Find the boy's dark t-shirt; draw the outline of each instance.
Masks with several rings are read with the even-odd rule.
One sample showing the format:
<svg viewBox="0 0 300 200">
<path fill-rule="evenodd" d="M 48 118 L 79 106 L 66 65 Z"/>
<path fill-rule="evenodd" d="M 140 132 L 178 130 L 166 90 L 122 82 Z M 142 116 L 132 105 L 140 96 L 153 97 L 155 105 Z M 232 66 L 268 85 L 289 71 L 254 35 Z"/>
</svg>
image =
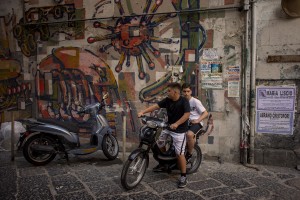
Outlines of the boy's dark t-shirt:
<svg viewBox="0 0 300 200">
<path fill-rule="evenodd" d="M 185 113 L 190 112 L 190 107 L 189 103 L 187 99 L 181 96 L 180 97 L 177 101 L 174 101 L 169 98 L 168 97 L 164 99 L 157 103 L 160 108 L 166 108 L 168 117 L 168 123 L 171 124 L 172 124 L 178 121 L 184 114 Z M 188 120 L 186 120 L 183 124 L 179 125 L 176 130 L 169 130 L 178 133 L 183 133 L 187 131 L 188 131 Z"/>
</svg>

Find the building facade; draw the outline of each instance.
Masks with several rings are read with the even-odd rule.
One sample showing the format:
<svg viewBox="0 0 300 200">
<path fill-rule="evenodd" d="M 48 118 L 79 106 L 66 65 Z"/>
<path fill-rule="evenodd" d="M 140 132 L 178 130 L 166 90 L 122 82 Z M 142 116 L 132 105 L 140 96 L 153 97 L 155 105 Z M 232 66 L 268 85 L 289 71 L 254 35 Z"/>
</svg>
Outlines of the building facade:
<svg viewBox="0 0 300 200">
<path fill-rule="evenodd" d="M 52 118 L 63 121 L 72 121 L 84 126 L 91 124 L 89 116 L 81 116 L 76 113 L 81 107 L 100 100 L 104 93 L 109 92 L 108 106 L 105 114 L 118 139 L 122 142 L 123 125 L 122 116 L 126 116 L 126 133 L 128 150 L 136 147 L 138 139 L 138 130 L 141 125 L 137 116 L 139 110 L 156 102 L 165 96 L 165 89 L 169 82 L 192 83 L 194 93 L 213 116 L 214 128 L 212 132 L 201 137 L 201 148 L 207 158 L 217 158 L 229 161 L 246 163 L 267 164 L 293 167 L 299 165 L 300 159 L 299 107 L 300 51 L 299 1 L 275 0 L 241 1 L 233 0 L 164 0 L 49 0 L 45 1 L 35 0 L 22 1 L 13 0 L 2 2 L 0 9 L 1 13 L 0 72 L 1 123 L 11 121 L 12 111 L 17 119 L 29 117 Z M 161 116 L 165 115 L 162 111 L 151 114 Z"/>
</svg>

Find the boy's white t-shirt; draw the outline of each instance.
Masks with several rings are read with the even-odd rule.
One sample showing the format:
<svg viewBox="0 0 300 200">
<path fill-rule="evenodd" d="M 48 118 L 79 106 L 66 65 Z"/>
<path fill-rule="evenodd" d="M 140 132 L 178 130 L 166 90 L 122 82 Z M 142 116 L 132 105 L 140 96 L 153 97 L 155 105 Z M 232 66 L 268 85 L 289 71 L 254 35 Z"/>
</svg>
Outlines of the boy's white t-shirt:
<svg viewBox="0 0 300 200">
<path fill-rule="evenodd" d="M 205 107 L 202 105 L 201 101 L 193 97 L 192 96 L 190 100 L 189 101 L 191 111 L 190 109 L 190 115 L 189 119 L 191 120 L 195 120 L 199 118 L 204 111 L 206 111 Z M 203 121 L 200 122 L 203 127 Z"/>
</svg>

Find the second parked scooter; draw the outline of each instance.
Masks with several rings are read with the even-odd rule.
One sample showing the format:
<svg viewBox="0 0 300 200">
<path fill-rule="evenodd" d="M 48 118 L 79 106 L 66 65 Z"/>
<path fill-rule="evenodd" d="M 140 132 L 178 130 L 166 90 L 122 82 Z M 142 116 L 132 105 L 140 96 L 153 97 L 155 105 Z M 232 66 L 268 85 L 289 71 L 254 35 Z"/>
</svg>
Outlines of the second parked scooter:
<svg viewBox="0 0 300 200">
<path fill-rule="evenodd" d="M 45 165 L 52 161 L 56 156 L 57 154 L 61 154 L 68 160 L 68 154 L 83 155 L 92 153 L 102 149 L 104 154 L 109 160 L 113 160 L 118 156 L 119 148 L 117 140 L 113 135 L 108 123 L 104 116 L 99 113 L 105 105 L 104 100 L 109 96 L 106 93 L 100 103 L 97 103 L 86 106 L 83 110 L 78 112 L 78 114 L 89 114 L 91 118 L 95 120 L 95 124 L 93 124 L 92 131 L 89 144 L 80 145 L 79 134 L 79 126 L 75 123 L 65 122 L 49 119 L 32 119 L 20 120 L 26 127 L 26 132 L 20 134 L 20 138 L 18 144 L 18 149 L 23 151 L 24 156 L 27 161 L 35 165 Z"/>
</svg>

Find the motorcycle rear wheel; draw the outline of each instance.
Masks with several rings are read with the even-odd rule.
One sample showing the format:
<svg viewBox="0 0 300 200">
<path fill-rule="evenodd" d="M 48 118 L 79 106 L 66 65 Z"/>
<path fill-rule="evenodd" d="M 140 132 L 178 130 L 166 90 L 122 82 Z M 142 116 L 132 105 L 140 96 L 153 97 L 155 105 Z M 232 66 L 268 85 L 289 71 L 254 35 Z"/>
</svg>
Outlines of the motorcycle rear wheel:
<svg viewBox="0 0 300 200">
<path fill-rule="evenodd" d="M 123 167 L 122 173 L 121 176 L 121 183 L 124 188 L 128 190 L 130 190 L 134 188 L 140 183 L 146 172 L 147 166 L 148 168 L 149 161 L 148 157 L 143 154 L 144 153 L 140 153 L 132 160 L 127 160 Z"/>
<path fill-rule="evenodd" d="M 194 148 L 192 156 L 189 163 L 187 163 L 187 165 L 186 169 L 188 174 L 195 173 L 198 169 L 199 168 L 202 161 L 202 153 L 201 148 L 197 145 L 195 145 Z"/>
<path fill-rule="evenodd" d="M 56 156 L 56 153 L 53 151 L 48 151 L 34 150 L 34 145 L 39 145 L 47 147 L 47 146 L 54 147 L 55 143 L 55 141 L 53 138 L 43 135 L 37 135 L 30 137 L 25 143 L 23 149 L 23 155 L 26 160 L 30 163 L 34 165 L 39 166 L 45 165 L 52 161 Z"/>
<path fill-rule="evenodd" d="M 117 139 L 112 135 L 107 134 L 105 135 L 104 135 L 102 143 L 102 149 L 104 154 L 108 159 L 109 160 L 113 160 L 117 158 L 119 151 L 119 147 Z"/>
</svg>

